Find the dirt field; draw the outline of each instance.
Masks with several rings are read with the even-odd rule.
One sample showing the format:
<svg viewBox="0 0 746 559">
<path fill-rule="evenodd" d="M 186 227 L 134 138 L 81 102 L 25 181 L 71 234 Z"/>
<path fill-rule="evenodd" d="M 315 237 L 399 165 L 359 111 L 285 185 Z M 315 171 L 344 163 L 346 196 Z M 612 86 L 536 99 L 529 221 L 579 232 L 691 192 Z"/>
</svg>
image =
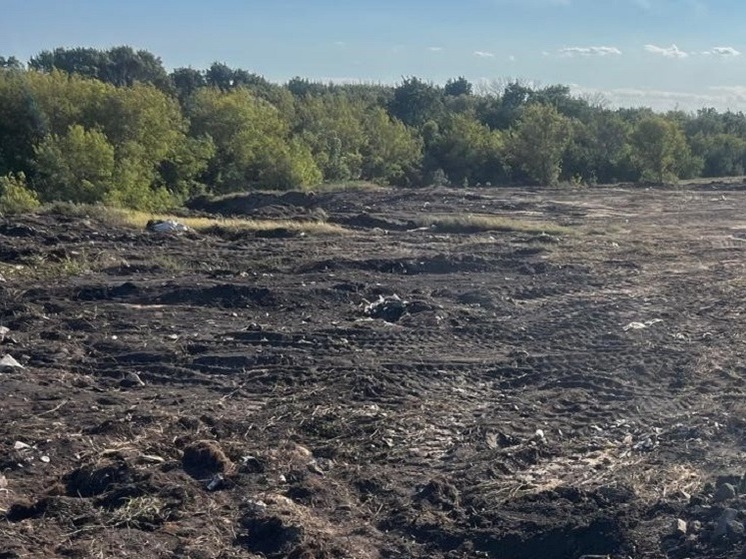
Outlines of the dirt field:
<svg viewBox="0 0 746 559">
<path fill-rule="evenodd" d="M 412 558 L 577 559 L 585 555 L 618 558 L 746 557 L 746 360 L 746 192 L 707 189 L 683 192 L 645 190 L 519 191 L 494 189 L 351 192 L 239 198 L 208 209 L 264 218 L 301 219 L 323 215 L 348 231 L 340 234 L 222 230 L 171 235 L 114 227 L 89 219 L 43 215 L 0 222 L 1 324 L 7 327 L 0 354 L 13 356 L 24 368 L 6 367 L 0 373 L 0 514 L 0 557 L 275 558 Z M 509 217 L 496 231 L 489 216 Z"/>
</svg>

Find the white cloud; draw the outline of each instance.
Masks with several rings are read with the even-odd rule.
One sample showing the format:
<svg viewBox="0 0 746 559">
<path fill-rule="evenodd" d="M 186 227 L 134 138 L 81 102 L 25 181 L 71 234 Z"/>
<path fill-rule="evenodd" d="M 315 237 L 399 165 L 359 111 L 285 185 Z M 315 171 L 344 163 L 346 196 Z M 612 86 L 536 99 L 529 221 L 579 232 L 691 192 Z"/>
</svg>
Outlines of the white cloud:
<svg viewBox="0 0 746 559">
<path fill-rule="evenodd" d="M 334 44 L 335 46 L 342 47 L 346 46 L 346 43 L 343 41 L 335 41 Z"/>
<path fill-rule="evenodd" d="M 669 47 L 662 47 L 650 44 L 648 44 L 643 47 L 647 52 L 671 58 L 685 58 L 689 56 L 689 53 L 681 50 L 674 43 Z"/>
<path fill-rule="evenodd" d="M 707 51 L 703 51 L 702 54 L 707 55 L 715 55 L 723 57 L 731 57 L 740 56 L 741 52 L 732 47 L 726 46 L 724 47 L 714 47 Z"/>
<path fill-rule="evenodd" d="M 579 56 L 598 56 L 619 55 L 623 54 L 621 50 L 615 47 L 601 46 L 591 46 L 589 47 L 568 47 L 560 49 L 558 52 L 560 56 L 570 57 Z"/>
<path fill-rule="evenodd" d="M 482 51 L 474 51 L 473 54 L 475 56 L 485 58 L 490 58 L 494 57 L 494 54 L 490 52 Z"/>
<path fill-rule="evenodd" d="M 693 111 L 706 107 L 713 107 L 720 111 L 732 110 L 739 111 L 746 111 L 746 86 L 725 86 L 709 87 L 700 92 L 692 91 L 674 91 L 640 88 L 622 88 L 608 89 L 588 88 L 572 84 L 571 89 L 575 95 L 599 95 L 608 100 L 611 105 L 617 107 L 649 107 L 657 111 L 666 111 L 676 109 Z"/>
<path fill-rule="evenodd" d="M 516 61 L 516 57 L 514 55 L 510 55 L 508 58 L 509 61 L 512 62 Z"/>
<path fill-rule="evenodd" d="M 428 50 L 432 52 L 439 52 L 443 51 L 443 48 L 438 46 L 430 46 L 432 47 L 428 47 Z"/>
</svg>

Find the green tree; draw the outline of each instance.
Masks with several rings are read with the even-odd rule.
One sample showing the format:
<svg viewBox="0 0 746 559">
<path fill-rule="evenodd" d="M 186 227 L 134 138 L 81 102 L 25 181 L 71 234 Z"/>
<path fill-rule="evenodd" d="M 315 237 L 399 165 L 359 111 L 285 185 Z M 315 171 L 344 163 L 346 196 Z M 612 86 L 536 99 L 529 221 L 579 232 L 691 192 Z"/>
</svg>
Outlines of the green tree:
<svg viewBox="0 0 746 559">
<path fill-rule="evenodd" d="M 202 87 L 205 87 L 207 83 L 203 72 L 189 67 L 185 68 L 177 68 L 170 74 L 170 78 L 173 84 L 180 102 L 183 104 L 189 99 L 192 94 Z"/>
<path fill-rule="evenodd" d="M 136 83 L 149 83 L 165 91 L 170 91 L 171 83 L 160 59 L 144 49 L 136 51 L 128 46 L 117 46 L 107 50 L 88 48 L 57 48 L 53 51 L 43 51 L 29 61 L 29 67 L 33 70 L 50 73 L 56 70 L 89 78 L 94 78 L 118 86 L 130 86 Z"/>
<path fill-rule="evenodd" d="M 291 142 L 289 125 L 276 108 L 269 103 L 256 97 L 244 88 L 240 88 L 225 92 L 214 88 L 205 88 L 196 93 L 190 107 L 193 136 L 210 136 L 215 143 L 216 153 L 206 172 L 207 182 L 223 193 L 258 186 L 288 188 L 295 186 L 315 184 L 321 180 L 321 174 L 313 161 L 308 148 Z"/>
<path fill-rule="evenodd" d="M 366 141 L 362 149 L 362 174 L 363 178 L 395 185 L 411 185 L 419 182 L 419 175 L 422 158 L 422 141 L 416 134 L 399 120 L 393 119 L 381 108 L 375 108 L 366 115 L 363 122 Z"/>
<path fill-rule="evenodd" d="M 437 120 L 443 112 L 443 96 L 442 91 L 432 84 L 427 83 L 415 77 L 408 77 L 394 89 L 394 94 L 389 106 L 389 111 L 391 115 L 409 126 L 420 126 L 429 120 Z"/>
<path fill-rule="evenodd" d="M 636 124 L 631 136 L 631 144 L 633 160 L 643 180 L 651 180 L 661 184 L 670 181 L 675 181 L 682 176 L 690 172 L 688 166 L 692 165 L 692 155 L 680 124 L 657 115 L 645 117 Z"/>
<path fill-rule="evenodd" d="M 732 176 L 743 175 L 746 169 L 746 140 L 731 134 L 720 133 L 709 135 L 698 133 L 691 139 L 692 151 L 703 160 L 702 176 L 711 177 Z"/>
<path fill-rule="evenodd" d="M 350 102 L 347 96 L 339 94 L 303 96 L 298 100 L 293 125 L 294 132 L 310 149 L 314 159 L 321 170 L 325 180 L 337 181 L 360 178 L 362 169 L 362 149 L 365 144 L 365 133 L 363 125 L 364 111 L 362 105 Z"/>
<path fill-rule="evenodd" d="M 473 86 L 467 79 L 462 76 L 456 79 L 449 79 L 444 88 L 444 95 L 449 96 L 459 96 L 464 95 L 468 96 L 473 94 Z"/>
<path fill-rule="evenodd" d="M 560 175 L 562 158 L 569 144 L 571 137 L 571 123 L 569 119 L 558 112 L 552 105 L 532 104 L 525 107 L 516 125 L 511 129 L 508 140 L 508 151 L 513 164 L 523 170 L 530 179 L 538 182 L 543 185 L 553 185 L 557 183 Z"/>
<path fill-rule="evenodd" d="M 64 136 L 52 134 L 46 137 L 36 148 L 36 174 L 35 187 L 45 201 L 61 200 L 79 203 L 92 203 L 104 201 L 111 190 L 115 164 L 114 149 L 103 133 L 97 130 L 87 130 L 79 125 L 72 125 Z"/>
<path fill-rule="evenodd" d="M 15 56 L 11 56 L 7 58 L 0 56 L 0 69 L 4 69 L 21 70 L 23 69 L 23 64 Z"/>
<path fill-rule="evenodd" d="M 503 134 L 499 131 L 493 131 L 469 114 L 455 114 L 447 116 L 433 138 L 432 123 L 427 123 L 425 128 L 428 132 L 426 140 L 426 172 L 430 175 L 440 170 L 447 176 L 451 183 L 457 185 L 496 182 L 504 178 L 504 147 Z"/>
<path fill-rule="evenodd" d="M 37 101 L 26 79 L 26 73 L 13 70 L 0 70 L 0 177 L 12 172 L 23 172 L 29 177 L 33 172 L 34 146 L 46 135 L 49 125 L 49 120 Z"/>
</svg>

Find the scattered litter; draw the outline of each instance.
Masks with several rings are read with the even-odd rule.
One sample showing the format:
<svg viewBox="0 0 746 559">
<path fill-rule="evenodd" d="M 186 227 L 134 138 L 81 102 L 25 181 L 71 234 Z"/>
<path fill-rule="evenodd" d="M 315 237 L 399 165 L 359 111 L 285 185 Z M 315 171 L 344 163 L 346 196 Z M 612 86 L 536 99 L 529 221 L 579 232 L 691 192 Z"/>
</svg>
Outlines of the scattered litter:
<svg viewBox="0 0 746 559">
<path fill-rule="evenodd" d="M 156 455 L 142 454 L 140 457 L 141 460 L 145 462 L 156 463 L 165 463 L 165 459 L 161 457 Z"/>
<path fill-rule="evenodd" d="M 8 492 L 7 486 L 8 486 L 7 478 L 3 475 L 0 475 L 0 492 Z"/>
<path fill-rule="evenodd" d="M 4 326 L 0 326 L 0 343 L 4 341 L 6 336 L 10 333 L 10 329 L 8 327 Z"/>
<path fill-rule="evenodd" d="M 675 536 L 686 536 L 687 532 L 687 524 L 685 520 L 679 519 L 675 519 L 673 527 L 673 532 Z"/>
<path fill-rule="evenodd" d="M 209 491 L 215 491 L 220 489 L 224 487 L 226 483 L 225 477 L 221 474 L 215 474 L 206 484 L 206 489 Z"/>
<path fill-rule="evenodd" d="M 625 326 L 624 325 L 623 331 L 635 330 L 640 330 L 648 328 L 658 323 L 663 322 L 663 319 L 654 319 L 649 321 L 641 322 L 635 321 L 631 322 Z"/>
<path fill-rule="evenodd" d="M 6 354 L 0 361 L 0 370 L 24 369 L 25 367 L 18 362 L 15 358 L 8 354 Z"/>
<path fill-rule="evenodd" d="M 189 231 L 189 228 L 185 225 L 174 220 L 149 220 L 146 226 L 146 230 L 155 233 L 165 233 L 184 232 Z"/>
<path fill-rule="evenodd" d="M 14 450 L 29 450 L 33 448 L 32 446 L 27 444 L 20 441 L 16 441 L 14 444 Z"/>
<path fill-rule="evenodd" d="M 50 463 L 51 460 L 49 456 L 43 455 L 40 458 L 41 462 L 46 463 Z"/>
</svg>

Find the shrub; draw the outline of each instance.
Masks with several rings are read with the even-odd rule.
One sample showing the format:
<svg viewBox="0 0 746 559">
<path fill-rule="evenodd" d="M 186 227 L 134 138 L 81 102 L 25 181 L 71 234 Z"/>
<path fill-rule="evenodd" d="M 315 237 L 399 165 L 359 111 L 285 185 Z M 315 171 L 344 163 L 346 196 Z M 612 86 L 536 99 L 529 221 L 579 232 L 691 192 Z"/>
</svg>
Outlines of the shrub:
<svg viewBox="0 0 746 559">
<path fill-rule="evenodd" d="M 0 177 L 0 211 L 4 214 L 14 214 L 30 212 L 36 209 L 40 206 L 40 201 L 36 193 L 28 188 L 25 175 L 21 172 L 17 174 L 10 174 Z"/>
</svg>

